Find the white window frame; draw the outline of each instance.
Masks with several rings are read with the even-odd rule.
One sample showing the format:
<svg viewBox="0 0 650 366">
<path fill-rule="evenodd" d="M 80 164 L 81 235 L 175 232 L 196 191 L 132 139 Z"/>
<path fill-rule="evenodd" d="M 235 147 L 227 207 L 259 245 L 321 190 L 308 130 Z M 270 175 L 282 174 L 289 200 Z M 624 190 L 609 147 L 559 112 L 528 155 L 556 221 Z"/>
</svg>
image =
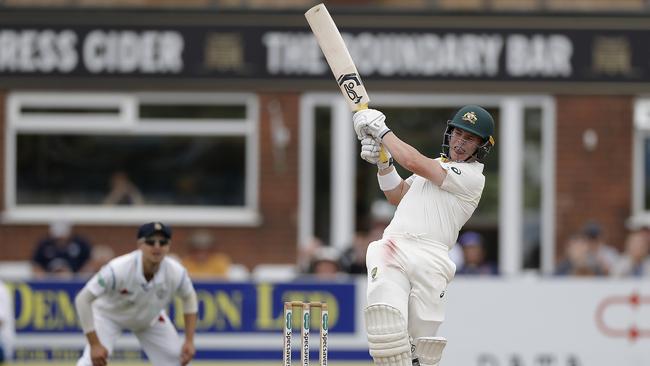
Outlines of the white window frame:
<svg viewBox="0 0 650 366">
<path fill-rule="evenodd" d="M 644 146 L 645 139 L 650 138 L 650 96 L 643 96 L 638 98 L 634 102 L 634 123 L 633 144 L 632 195 L 631 199 L 632 215 L 628 220 L 628 227 L 633 228 L 646 227 L 650 226 L 650 209 L 644 209 L 645 199 L 645 186 L 650 183 L 646 181 L 644 176 L 646 159 L 645 155 Z"/>
<path fill-rule="evenodd" d="M 9 93 L 7 100 L 5 136 L 5 210 L 0 218 L 4 223 L 47 223 L 55 219 L 66 220 L 77 223 L 118 224 L 138 224 L 144 221 L 158 220 L 174 224 L 246 226 L 256 226 L 261 222 L 258 205 L 259 171 L 259 101 L 254 93 L 160 92 L 128 93 L 76 92 L 18 92 Z M 246 141 L 245 182 L 245 204 L 239 207 L 166 205 L 162 206 L 146 206 L 58 205 L 17 205 L 16 200 L 16 145 L 17 135 L 24 132 L 53 133 L 70 133 L 86 135 L 116 134 L 133 135 L 210 136 L 244 136 Z M 240 104 L 246 108 L 246 119 L 203 119 L 199 121 L 188 119 L 139 119 L 138 106 L 142 102 L 149 104 L 186 103 L 190 104 L 221 105 Z M 22 106 L 88 108 L 116 108 L 118 112 L 114 115 L 104 113 L 77 115 L 54 114 L 49 116 L 21 115 Z"/>
<path fill-rule="evenodd" d="M 398 107 L 453 107 L 468 104 L 479 104 L 489 108 L 499 108 L 502 115 L 496 140 L 501 150 L 500 172 L 499 231 L 500 273 L 509 275 L 523 272 L 523 255 L 521 245 L 523 241 L 523 176 L 524 172 L 522 155 L 524 140 L 524 112 L 526 108 L 542 108 L 542 147 L 544 159 L 540 163 L 542 167 L 541 238 L 541 272 L 547 274 L 553 273 L 555 266 L 555 108 L 555 99 L 546 95 L 497 95 L 386 93 L 378 92 L 371 95 L 371 105 Z M 334 93 L 307 93 L 302 96 L 300 110 L 301 122 L 300 137 L 300 221 L 298 231 L 298 247 L 306 245 L 313 234 L 314 200 L 314 125 L 315 121 L 314 108 L 318 106 L 329 106 L 332 110 L 332 193 L 330 235 L 334 246 L 352 242 L 354 226 L 354 172 L 358 159 L 357 148 L 349 110 L 340 94 Z M 344 187 L 347 191 L 334 195 Z"/>
</svg>

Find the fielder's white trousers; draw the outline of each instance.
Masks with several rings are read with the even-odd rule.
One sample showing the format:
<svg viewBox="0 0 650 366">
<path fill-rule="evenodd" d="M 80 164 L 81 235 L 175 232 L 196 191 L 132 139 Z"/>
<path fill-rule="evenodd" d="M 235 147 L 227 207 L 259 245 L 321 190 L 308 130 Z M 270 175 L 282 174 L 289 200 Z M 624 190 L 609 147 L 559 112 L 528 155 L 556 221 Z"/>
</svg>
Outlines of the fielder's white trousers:
<svg viewBox="0 0 650 366">
<path fill-rule="evenodd" d="M 398 309 L 408 323 L 408 332 L 411 339 L 435 336 L 440 325 L 445 318 L 446 290 L 448 283 L 453 279 L 457 266 L 449 259 L 447 247 L 441 244 L 420 241 L 414 238 L 400 237 L 386 238 L 370 243 L 366 257 L 368 272 L 367 305 L 383 303 L 388 304 Z"/>
<path fill-rule="evenodd" d="M 155 320 L 150 327 L 133 332 L 152 365 L 159 366 L 179 366 L 182 344 L 182 342 L 175 328 L 167 315 L 163 312 L 160 317 Z M 102 316 L 96 312 L 94 313 L 95 330 L 101 343 L 108 349 L 109 355 L 112 354 L 116 340 L 122 335 L 123 328 L 114 321 Z M 82 357 L 77 361 L 77 366 L 92 366 L 89 345 L 86 344 Z"/>
</svg>

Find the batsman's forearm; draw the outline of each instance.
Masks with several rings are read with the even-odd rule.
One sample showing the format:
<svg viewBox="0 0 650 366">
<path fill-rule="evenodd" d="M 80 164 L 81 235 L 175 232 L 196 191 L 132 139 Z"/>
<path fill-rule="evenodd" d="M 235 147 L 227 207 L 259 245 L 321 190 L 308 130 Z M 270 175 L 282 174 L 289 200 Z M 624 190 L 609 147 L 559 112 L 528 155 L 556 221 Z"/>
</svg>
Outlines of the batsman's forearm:
<svg viewBox="0 0 650 366">
<path fill-rule="evenodd" d="M 194 336 L 196 327 L 197 317 L 197 313 L 185 313 L 184 315 L 185 329 L 185 341 L 188 342 L 188 341 L 193 343 L 194 341 Z"/>
<path fill-rule="evenodd" d="M 417 174 L 418 162 L 427 158 L 410 145 L 398 138 L 393 132 L 389 132 L 383 137 L 382 142 L 388 149 L 396 162 L 406 169 Z"/>
</svg>

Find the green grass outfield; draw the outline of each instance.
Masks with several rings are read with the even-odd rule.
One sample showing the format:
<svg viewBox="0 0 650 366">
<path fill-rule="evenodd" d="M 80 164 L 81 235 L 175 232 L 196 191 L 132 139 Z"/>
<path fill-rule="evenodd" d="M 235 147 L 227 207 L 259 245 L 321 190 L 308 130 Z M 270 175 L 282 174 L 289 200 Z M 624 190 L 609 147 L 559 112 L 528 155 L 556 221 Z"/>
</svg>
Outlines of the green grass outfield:
<svg viewBox="0 0 650 366">
<path fill-rule="evenodd" d="M 208 365 L 215 366 L 281 366 L 282 360 L 277 361 L 196 361 L 191 363 L 191 365 L 200 366 L 206 366 Z M 74 363 L 67 364 L 59 362 L 18 362 L 7 364 L 8 365 L 50 366 L 56 363 L 58 365 L 64 366 L 68 365 L 72 366 Z M 372 363 L 362 362 L 340 362 L 332 361 L 327 364 L 334 366 L 372 366 Z M 116 366 L 151 366 L 151 364 L 142 362 L 123 362 L 115 361 L 113 362 L 109 362 L 109 366 L 113 365 Z M 318 365 L 317 361 L 312 363 L 312 365 Z"/>
</svg>

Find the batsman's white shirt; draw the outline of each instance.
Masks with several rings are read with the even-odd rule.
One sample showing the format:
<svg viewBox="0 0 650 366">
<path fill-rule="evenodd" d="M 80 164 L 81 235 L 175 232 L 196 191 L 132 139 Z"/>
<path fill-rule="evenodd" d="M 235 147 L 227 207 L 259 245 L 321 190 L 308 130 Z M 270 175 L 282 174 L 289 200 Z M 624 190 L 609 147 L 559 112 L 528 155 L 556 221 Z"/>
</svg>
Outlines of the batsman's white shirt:
<svg viewBox="0 0 650 366">
<path fill-rule="evenodd" d="M 175 294 L 184 297 L 194 291 L 192 283 L 184 267 L 180 263 L 166 256 L 151 281 L 147 281 L 144 277 L 142 263 L 142 253 L 139 249 L 114 259 L 105 266 L 85 285 L 97 298 L 92 304 L 94 313 L 114 321 L 125 329 L 136 330 L 147 328 L 158 319 L 160 314 L 168 305 Z"/>
<path fill-rule="evenodd" d="M 447 175 L 440 187 L 431 181 L 414 174 L 405 181 L 411 186 L 402 198 L 391 222 L 384 232 L 384 236 L 398 236 L 406 234 L 423 241 L 445 245 L 449 250 L 455 244 L 459 231 L 471 216 L 479 203 L 485 182 L 483 173 L 484 164 L 477 162 L 468 163 L 448 162 L 443 162 L 438 158 L 443 168 L 447 171 Z"/>
<path fill-rule="evenodd" d="M 412 339 L 435 336 L 439 326 L 445 318 L 446 292 L 448 283 L 453 279 L 456 269 L 448 254 L 449 249 L 454 245 L 459 231 L 476 209 L 484 187 L 483 164 L 477 162 L 469 163 L 441 162 L 442 167 L 448 171 L 441 187 L 429 180 L 414 174 L 405 181 L 411 186 L 401 200 L 391 222 L 384 232 L 383 239 L 370 243 L 367 251 L 366 260 L 368 271 L 367 304 L 388 304 L 398 309 L 407 322 L 409 335 Z"/>
</svg>

